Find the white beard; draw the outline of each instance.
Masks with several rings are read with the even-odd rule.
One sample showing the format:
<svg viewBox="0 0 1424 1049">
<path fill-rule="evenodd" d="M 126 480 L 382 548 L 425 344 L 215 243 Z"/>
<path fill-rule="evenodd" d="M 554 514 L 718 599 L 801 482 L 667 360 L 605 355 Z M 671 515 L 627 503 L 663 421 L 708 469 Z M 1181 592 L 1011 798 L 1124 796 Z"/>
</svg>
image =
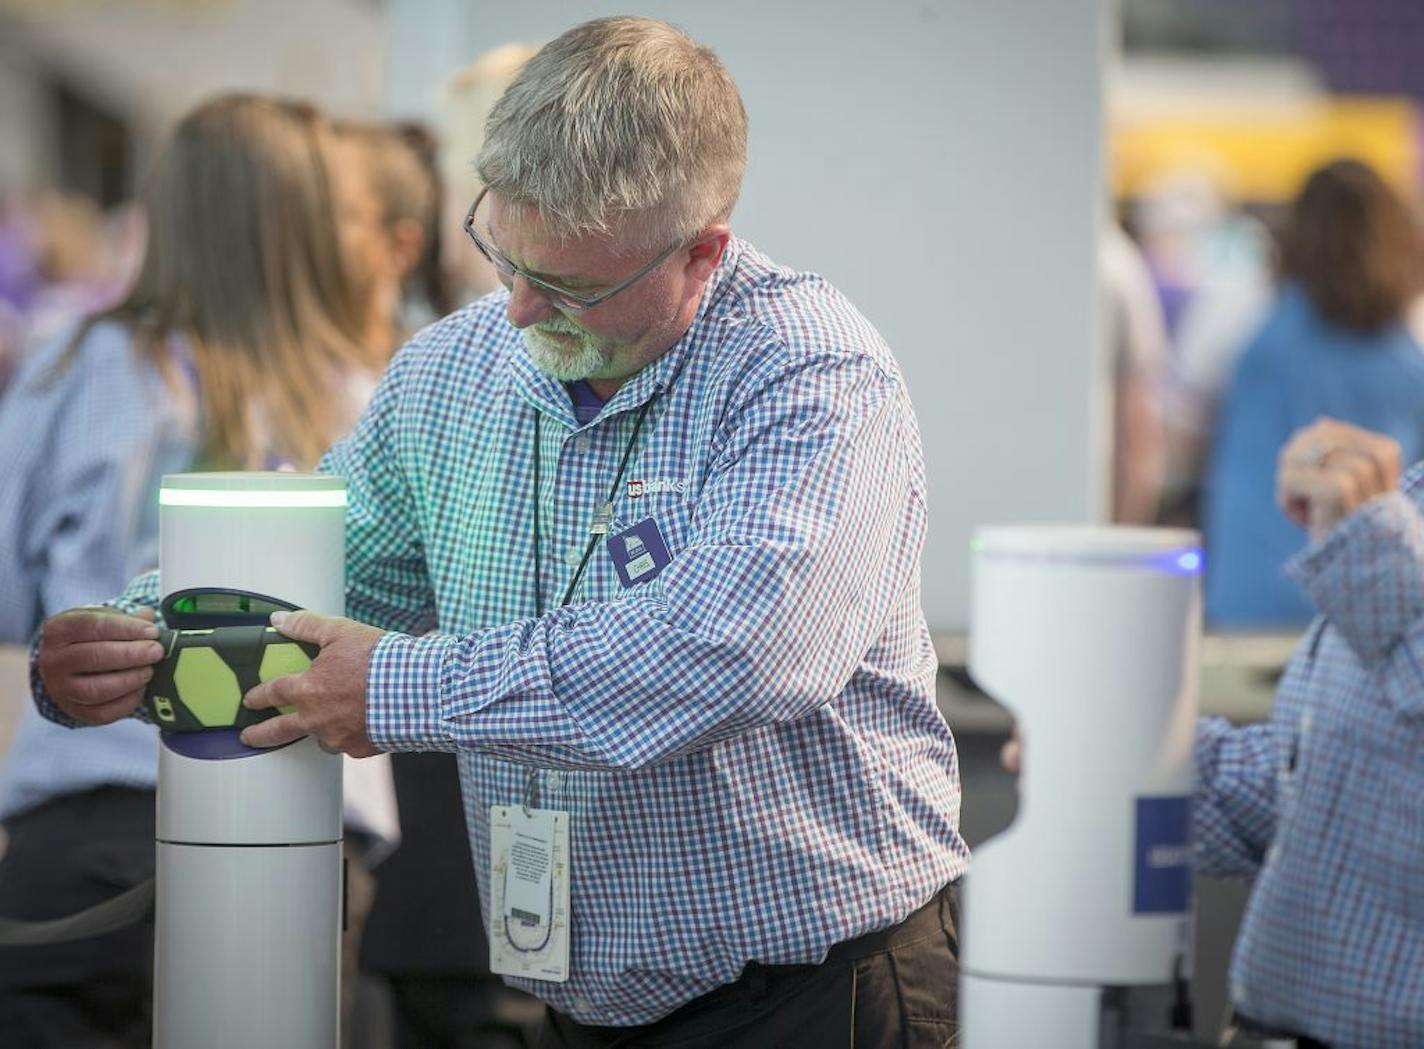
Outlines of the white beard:
<svg viewBox="0 0 1424 1049">
<path fill-rule="evenodd" d="M 611 354 L 604 351 L 590 334 L 560 318 L 524 328 L 522 334 L 532 362 L 542 371 L 561 382 L 574 382 L 596 376 L 608 366 Z M 550 331 L 571 337 L 567 338 L 550 337 Z"/>
</svg>

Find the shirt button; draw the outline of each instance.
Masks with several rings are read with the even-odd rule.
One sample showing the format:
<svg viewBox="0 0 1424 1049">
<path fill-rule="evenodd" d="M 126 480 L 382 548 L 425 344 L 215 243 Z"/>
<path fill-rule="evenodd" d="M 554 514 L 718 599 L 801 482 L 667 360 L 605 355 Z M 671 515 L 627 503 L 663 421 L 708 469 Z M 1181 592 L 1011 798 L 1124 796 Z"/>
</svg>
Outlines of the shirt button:
<svg viewBox="0 0 1424 1049">
<path fill-rule="evenodd" d="M 556 792 L 560 790 L 563 784 L 563 776 L 561 771 L 557 770 L 552 770 L 547 773 L 546 780 L 546 786 L 549 791 Z"/>
<path fill-rule="evenodd" d="M 583 554 L 582 547 L 574 546 L 569 548 L 565 556 L 565 560 L 567 565 L 572 568 L 577 568 L 582 560 Z"/>
<path fill-rule="evenodd" d="M 1280 852 L 1280 848 L 1278 844 L 1273 844 L 1267 851 L 1265 859 L 1266 864 L 1274 864 L 1278 860 Z"/>
<path fill-rule="evenodd" d="M 1313 721 L 1313 712 L 1308 710 L 1301 717 L 1299 725 L 1299 733 L 1302 737 L 1310 733 Z"/>
<path fill-rule="evenodd" d="M 589 438 L 580 434 L 569 439 L 569 446 L 574 453 L 580 455 L 584 454 L 588 449 Z"/>
<path fill-rule="evenodd" d="M 573 1001 L 574 1008 L 577 1012 L 584 1013 L 588 1011 L 590 1007 L 588 1000 L 580 996 L 575 998 Z"/>
</svg>

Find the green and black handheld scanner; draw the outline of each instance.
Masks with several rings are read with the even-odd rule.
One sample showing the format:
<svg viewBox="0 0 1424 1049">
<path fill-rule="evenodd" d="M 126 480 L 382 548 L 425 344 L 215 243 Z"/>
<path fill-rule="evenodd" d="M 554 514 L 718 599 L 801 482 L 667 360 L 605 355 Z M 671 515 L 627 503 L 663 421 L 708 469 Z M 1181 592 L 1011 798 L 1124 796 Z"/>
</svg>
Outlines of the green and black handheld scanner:
<svg viewBox="0 0 1424 1049">
<path fill-rule="evenodd" d="M 176 591 L 163 600 L 161 610 L 167 628 L 160 631 L 159 641 L 166 651 L 145 691 L 144 703 L 155 723 L 164 731 L 191 732 L 219 728 L 244 728 L 282 713 L 282 709 L 251 710 L 241 705 L 242 695 L 260 683 L 309 668 L 320 646 L 288 639 L 268 624 L 272 612 L 297 610 L 295 606 L 278 599 L 241 590 L 214 588 Z"/>
</svg>

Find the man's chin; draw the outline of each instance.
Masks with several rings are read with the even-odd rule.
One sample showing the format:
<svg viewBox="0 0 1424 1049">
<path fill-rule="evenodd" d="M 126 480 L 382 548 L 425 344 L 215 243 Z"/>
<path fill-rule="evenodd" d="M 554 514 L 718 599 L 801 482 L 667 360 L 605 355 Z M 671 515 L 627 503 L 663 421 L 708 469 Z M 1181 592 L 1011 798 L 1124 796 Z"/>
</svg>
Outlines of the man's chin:
<svg viewBox="0 0 1424 1049">
<path fill-rule="evenodd" d="M 605 365 L 601 358 L 591 359 L 594 355 L 584 354 L 582 344 L 575 344 L 565 348 L 552 344 L 548 341 L 525 338 L 526 349 L 535 367 L 561 382 L 577 382 L 596 375 Z"/>
</svg>

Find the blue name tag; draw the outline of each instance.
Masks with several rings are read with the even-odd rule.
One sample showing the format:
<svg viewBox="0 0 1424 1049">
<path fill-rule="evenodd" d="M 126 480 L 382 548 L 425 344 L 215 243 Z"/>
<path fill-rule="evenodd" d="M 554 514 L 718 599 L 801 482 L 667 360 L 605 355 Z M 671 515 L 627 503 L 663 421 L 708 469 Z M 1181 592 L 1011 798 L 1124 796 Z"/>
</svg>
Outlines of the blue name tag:
<svg viewBox="0 0 1424 1049">
<path fill-rule="evenodd" d="M 621 584 L 625 588 L 650 581 L 654 578 L 669 564 L 671 559 L 656 523 L 652 518 L 646 518 L 626 530 L 609 537 L 605 544 Z"/>
<path fill-rule="evenodd" d="M 1135 886 L 1133 913 L 1138 914 L 1184 914 L 1189 911 L 1191 898 L 1192 858 L 1190 834 L 1190 798 L 1183 796 L 1141 797 L 1136 798 Z"/>
</svg>

